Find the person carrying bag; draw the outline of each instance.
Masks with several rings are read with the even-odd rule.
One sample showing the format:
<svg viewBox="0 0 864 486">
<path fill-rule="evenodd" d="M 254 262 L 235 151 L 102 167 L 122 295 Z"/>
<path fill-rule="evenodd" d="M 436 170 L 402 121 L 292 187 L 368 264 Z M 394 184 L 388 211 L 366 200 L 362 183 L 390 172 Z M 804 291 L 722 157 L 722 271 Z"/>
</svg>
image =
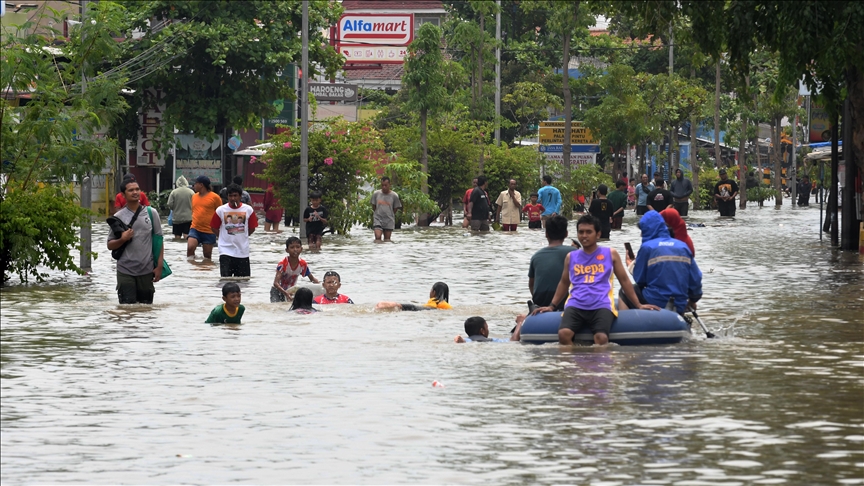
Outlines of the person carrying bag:
<svg viewBox="0 0 864 486">
<path fill-rule="evenodd" d="M 148 205 L 147 210 L 150 217 L 151 224 L 152 252 L 153 253 L 154 269 L 158 262 L 161 255 L 162 257 L 162 267 L 161 280 L 169 276 L 173 273 L 170 267 L 164 259 L 163 250 L 164 240 L 163 235 L 155 233 L 155 224 L 152 215 L 152 210 Z"/>
</svg>

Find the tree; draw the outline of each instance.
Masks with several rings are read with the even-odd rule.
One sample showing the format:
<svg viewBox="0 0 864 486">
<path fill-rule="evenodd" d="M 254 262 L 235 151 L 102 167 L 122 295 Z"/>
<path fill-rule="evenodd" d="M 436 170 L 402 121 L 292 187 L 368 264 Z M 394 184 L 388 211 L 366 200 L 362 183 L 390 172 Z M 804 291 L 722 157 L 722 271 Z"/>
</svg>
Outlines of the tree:
<svg viewBox="0 0 864 486">
<path fill-rule="evenodd" d="M 120 93 L 124 78 L 99 76 L 104 62 L 111 62 L 117 55 L 117 44 L 109 34 L 118 30 L 123 9 L 112 2 L 100 2 L 89 7 L 82 23 L 70 33 L 72 41 L 59 47 L 52 46 L 45 36 L 24 33 L 32 31 L 35 22 L 28 22 L 3 37 L 0 83 L 14 97 L 0 101 L 0 154 L 2 161 L 0 183 L 0 285 L 5 284 L 15 273 L 25 282 L 30 276 L 42 281 L 47 275 L 39 267 L 84 273 L 75 263 L 72 251 L 78 243 L 77 227 L 86 222 L 91 212 L 79 206 L 77 197 L 71 189 L 73 183 L 93 172 L 100 172 L 117 146 L 115 141 L 104 134 L 104 130 L 128 106 Z M 63 21 L 43 12 L 58 25 Z M 82 77 L 89 78 L 85 90 Z"/>
<path fill-rule="evenodd" d="M 548 92 L 540 83 L 526 81 L 517 83 L 513 86 L 512 91 L 501 99 L 519 125 L 519 137 L 520 141 L 527 134 L 527 130 L 530 125 L 536 125 L 539 120 L 548 116 L 548 109 L 562 109 L 561 99 L 557 96 Z"/>
<path fill-rule="evenodd" d="M 309 176 L 308 181 L 309 191 L 321 191 L 323 203 L 331 213 L 330 224 L 338 234 L 347 234 L 353 224 L 363 220 L 363 209 L 357 202 L 362 195 L 361 184 L 373 174 L 373 162 L 386 159 L 379 133 L 371 126 L 371 122 L 347 122 L 337 117 L 318 123 L 324 125 L 321 129 L 310 131 L 308 141 Z M 272 139 L 273 145 L 262 158 L 266 165 L 263 175 L 264 179 L 274 184 L 275 194 L 283 208 L 297 208 L 300 203 L 298 199 L 300 178 L 300 132 L 290 134 L 277 134 Z"/>
<path fill-rule="evenodd" d="M 209 137 L 229 127 L 243 129 L 260 126 L 260 119 L 276 115 L 273 99 L 295 99 L 295 91 L 279 73 L 301 57 L 301 42 L 299 34 L 302 17 L 300 0 L 274 2 L 262 0 L 240 2 L 193 0 L 126 1 L 132 15 L 128 26 L 145 32 L 140 40 L 123 43 L 129 58 L 147 61 L 130 81 L 138 92 L 154 87 L 161 88 L 165 105 L 161 137 L 165 141 L 173 136 L 173 129 Z M 317 70 L 333 75 L 344 60 L 329 44 L 322 33 L 338 21 L 342 8 L 338 3 L 325 0 L 311 0 L 309 7 L 309 55 L 311 72 L 302 74 L 309 80 Z M 140 107 L 134 105 L 127 116 L 133 117 Z"/>
<path fill-rule="evenodd" d="M 424 173 L 429 174 L 428 158 L 427 127 L 428 117 L 449 106 L 450 101 L 445 88 L 444 66 L 445 62 L 441 50 L 441 30 L 436 26 L 430 23 L 421 25 L 416 37 L 409 47 L 409 52 L 405 62 L 405 72 L 403 76 L 403 84 L 408 94 L 408 108 L 418 111 L 420 119 L 420 141 L 422 149 L 420 161 Z M 422 182 L 422 194 L 428 194 L 428 187 L 425 178 Z M 427 221 L 425 215 L 421 215 L 421 223 Z"/>
</svg>

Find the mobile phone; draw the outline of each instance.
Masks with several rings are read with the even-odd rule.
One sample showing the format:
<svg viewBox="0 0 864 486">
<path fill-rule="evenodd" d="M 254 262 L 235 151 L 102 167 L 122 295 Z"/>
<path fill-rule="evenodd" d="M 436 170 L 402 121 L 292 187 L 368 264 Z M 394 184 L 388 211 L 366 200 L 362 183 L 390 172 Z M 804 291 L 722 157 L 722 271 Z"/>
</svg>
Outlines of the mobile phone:
<svg viewBox="0 0 864 486">
<path fill-rule="evenodd" d="M 571 239 L 573 246 L 577 248 L 577 249 L 581 249 L 581 244 L 575 239 Z"/>
<path fill-rule="evenodd" d="M 635 260 L 635 256 L 633 252 L 631 244 L 629 242 L 625 242 L 625 248 L 628 256 L 630 260 Z"/>
</svg>

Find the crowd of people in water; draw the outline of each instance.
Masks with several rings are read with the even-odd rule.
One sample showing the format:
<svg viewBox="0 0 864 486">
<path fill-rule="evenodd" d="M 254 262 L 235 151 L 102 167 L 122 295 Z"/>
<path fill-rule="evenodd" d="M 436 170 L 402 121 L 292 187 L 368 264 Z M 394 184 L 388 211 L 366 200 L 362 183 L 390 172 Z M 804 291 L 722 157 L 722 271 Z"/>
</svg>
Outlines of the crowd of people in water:
<svg viewBox="0 0 864 486">
<path fill-rule="evenodd" d="M 669 192 L 658 172 L 652 184 L 644 174 L 641 183 L 630 193 L 626 179 L 617 182 L 615 192 L 600 184 L 587 212 L 576 221 L 577 238 L 568 245 L 568 219 L 560 215 L 561 195 L 549 175 L 543 176 L 543 187 L 525 205 L 513 179 L 499 196 L 493 213 L 486 190 L 486 176 L 476 177 L 473 188 L 466 191 L 464 226 L 478 232 L 488 231 L 492 220 L 502 219 L 502 231 L 515 231 L 524 213 L 528 215 L 528 228 L 544 230 L 548 245 L 532 255 L 528 270 L 529 313 L 562 312 L 558 342 L 569 345 L 582 328 L 592 330 L 595 345 L 606 345 L 611 326 L 621 310 L 634 309 L 653 310 L 668 309 L 682 314 L 695 307 L 702 294 L 701 273 L 695 260 L 695 249 L 681 213 L 686 214 L 686 200 L 694 188 L 679 170 Z M 181 175 L 169 200 L 173 210 L 172 230 L 176 238 L 187 240 L 187 257 L 194 258 L 198 245 L 203 247 L 204 258 L 210 259 L 218 237 L 220 273 L 222 277 L 250 277 L 249 238 L 259 224 L 247 194 L 237 182 L 225 187 L 223 197 L 213 192 L 207 176 L 196 177 L 192 190 Z M 111 227 L 106 245 L 117 262 L 117 290 L 119 303 L 152 303 L 155 287 L 165 271 L 160 215 L 146 207 L 147 201 L 134 176 L 125 177 L 116 200 L 120 208 L 108 222 Z M 314 305 L 354 304 L 348 296 L 340 293 L 341 276 L 329 270 L 320 282 L 312 273 L 307 262 L 300 257 L 303 250 L 302 240 L 293 236 L 286 239 L 286 256 L 278 262 L 270 294 L 270 302 L 290 302 L 290 310 L 303 315 L 316 312 Z M 382 177 L 381 188 L 372 195 L 374 242 L 390 242 L 401 203 L 398 195 L 390 187 L 390 178 Z M 629 249 L 624 259 L 615 249 L 598 245 L 609 237 L 612 229 L 620 229 L 625 209 L 635 207 L 643 240 L 637 256 Z M 214 308 L 205 322 L 213 324 L 240 324 L 245 313 L 240 286 L 232 280 L 222 286 L 223 303 Z M 308 249 L 319 252 L 330 213 L 321 204 L 321 193 L 313 192 L 304 214 Z M 448 285 L 437 281 L 431 288 L 428 301 L 423 305 L 380 301 L 375 309 L 409 311 L 451 309 Z M 476 316 L 464 321 L 466 337 L 456 336 L 455 342 L 490 341 L 486 320 Z M 716 194 L 723 202 L 738 193 L 734 181 Z M 518 341 L 526 315 L 519 315 L 509 340 Z M 324 288 L 317 297 L 311 289 L 298 284 L 300 277 Z M 616 294 L 614 280 L 618 280 L 620 291 Z"/>
</svg>

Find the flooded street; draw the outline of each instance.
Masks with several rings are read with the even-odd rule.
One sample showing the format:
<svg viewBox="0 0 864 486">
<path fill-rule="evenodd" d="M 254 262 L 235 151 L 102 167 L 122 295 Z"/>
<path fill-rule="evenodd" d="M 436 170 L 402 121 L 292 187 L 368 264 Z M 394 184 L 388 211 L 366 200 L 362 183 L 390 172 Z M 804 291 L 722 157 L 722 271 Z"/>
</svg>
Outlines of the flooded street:
<svg viewBox="0 0 864 486">
<path fill-rule="evenodd" d="M 222 302 L 218 263 L 187 262 L 184 242 L 168 242 L 165 255 L 175 274 L 158 284 L 153 306 L 118 306 L 114 264 L 104 246 L 107 226 L 96 222 L 93 246 L 101 251 L 90 277 L 58 276 L 47 283 L 2 290 L 0 477 L 3 483 L 268 483 L 659 484 L 682 485 L 789 484 L 864 484 L 864 267 L 860 255 L 835 251 L 819 239 L 819 206 L 792 210 L 786 200 L 782 210 L 750 208 L 731 221 L 711 212 L 692 212 L 689 221 L 707 226 L 689 230 L 704 274 L 700 316 L 711 329 L 728 328 L 722 337 L 707 340 L 696 325 L 692 340 L 676 345 L 650 347 L 564 348 L 557 345 L 453 344 L 467 316 L 486 316 L 493 337 L 507 337 L 515 315 L 526 311 L 528 259 L 546 243 L 543 233 L 520 226 L 518 233 L 471 236 L 459 227 L 394 231 L 394 244 L 374 245 L 371 230 L 357 229 L 348 237 L 326 235 L 322 253 L 301 255 L 319 280 L 329 269 L 341 273 L 342 289 L 357 305 L 328 306 L 315 315 L 289 315 L 286 304 L 269 304 L 268 293 L 289 232 L 252 235 L 252 279 L 242 284 L 245 323 L 237 330 L 203 324 L 211 309 Z M 453 311 L 374 312 L 379 300 L 424 303 L 435 281 L 448 282 Z M 626 240 L 638 251 L 641 239 L 632 210 L 608 244 L 623 253 Z"/>
</svg>

